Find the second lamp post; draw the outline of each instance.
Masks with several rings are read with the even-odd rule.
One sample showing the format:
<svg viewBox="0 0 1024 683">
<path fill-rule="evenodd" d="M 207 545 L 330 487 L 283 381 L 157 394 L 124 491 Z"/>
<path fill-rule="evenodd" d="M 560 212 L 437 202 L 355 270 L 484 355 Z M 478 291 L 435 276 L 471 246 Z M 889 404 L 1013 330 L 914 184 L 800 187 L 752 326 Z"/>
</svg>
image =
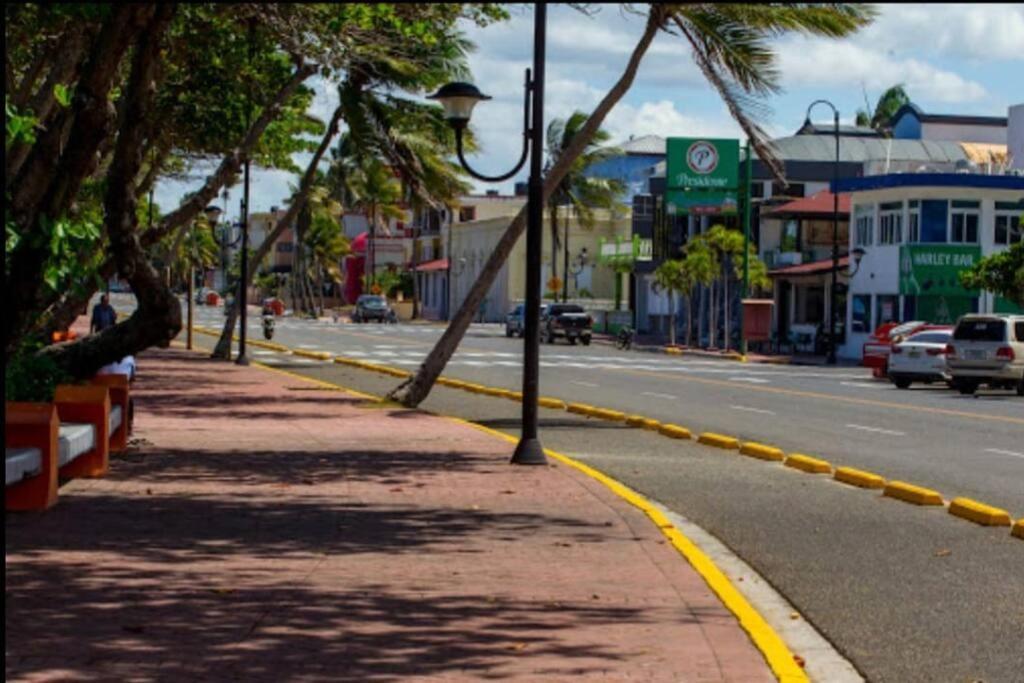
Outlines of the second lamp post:
<svg viewBox="0 0 1024 683">
<path fill-rule="evenodd" d="M 488 182 L 501 182 L 514 176 L 523 166 L 529 153 L 530 159 L 530 172 L 528 184 L 526 282 L 522 417 L 522 434 L 512 459 L 513 464 L 542 465 L 547 463 L 538 435 L 539 361 L 539 314 L 541 303 L 541 253 L 543 234 L 543 180 L 542 176 L 546 5 L 542 3 L 534 3 L 534 36 L 533 71 L 526 69 L 524 113 L 523 148 L 521 157 L 513 170 L 500 176 L 485 176 L 473 170 L 464 158 L 462 137 L 475 105 L 490 98 L 468 83 L 448 83 L 429 98 L 439 100 L 444 107 L 446 118 L 455 131 L 457 153 L 461 164 L 473 177 Z"/>
</svg>

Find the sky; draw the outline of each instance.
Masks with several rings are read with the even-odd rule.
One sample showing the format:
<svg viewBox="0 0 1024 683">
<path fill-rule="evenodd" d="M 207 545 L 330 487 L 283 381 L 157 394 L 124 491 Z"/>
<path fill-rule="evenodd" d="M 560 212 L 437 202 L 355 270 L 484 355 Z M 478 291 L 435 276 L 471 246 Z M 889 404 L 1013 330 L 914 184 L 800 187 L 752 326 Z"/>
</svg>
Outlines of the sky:
<svg viewBox="0 0 1024 683">
<path fill-rule="evenodd" d="M 764 100 L 771 112 L 760 123 L 773 138 L 790 135 L 802 125 L 808 104 L 819 98 L 828 99 L 839 109 L 842 123 L 852 123 L 858 108 L 865 109 L 865 92 L 872 108 L 884 89 L 902 82 L 912 101 L 925 112 L 1006 116 L 1008 106 L 1024 102 L 1024 4 L 882 4 L 875 22 L 851 37 L 839 40 L 790 35 L 773 41 L 782 91 Z M 613 5 L 590 5 L 589 15 L 565 5 L 548 5 L 545 122 L 569 116 L 576 108 L 589 113 L 620 75 L 644 25 L 644 18 Z M 660 34 L 649 49 L 631 89 L 603 123 L 615 143 L 640 135 L 744 137 L 714 90 L 704 81 L 681 37 Z M 466 24 L 466 34 L 477 47 L 468 60 L 475 84 L 494 99 L 477 106 L 472 123 L 482 149 L 470 160 L 476 170 L 491 175 L 506 172 L 521 153 L 523 73 L 532 61 L 533 12 L 530 6 L 513 6 L 510 20 L 483 28 Z M 252 211 L 265 211 L 284 204 L 296 176 L 280 171 L 252 170 Z M 191 182 L 162 181 L 156 188 L 156 201 L 164 212 L 178 206 L 185 192 L 198 188 L 208 170 L 197 169 Z M 337 98 L 323 82 L 317 82 L 312 114 L 327 121 Z M 527 179 L 525 170 L 512 180 L 496 185 L 476 184 L 477 191 L 494 188 L 511 193 L 514 181 Z M 229 190 L 228 215 L 237 217 L 241 184 Z M 819 105 L 811 119 L 830 123 L 831 111 Z M 294 157 L 303 168 L 309 154 Z"/>
</svg>

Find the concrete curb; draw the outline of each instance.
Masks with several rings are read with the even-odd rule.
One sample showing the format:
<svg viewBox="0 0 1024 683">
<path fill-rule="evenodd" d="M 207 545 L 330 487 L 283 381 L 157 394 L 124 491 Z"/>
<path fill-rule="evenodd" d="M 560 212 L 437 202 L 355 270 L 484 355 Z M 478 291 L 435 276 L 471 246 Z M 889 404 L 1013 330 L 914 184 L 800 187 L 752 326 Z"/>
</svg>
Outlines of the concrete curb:
<svg viewBox="0 0 1024 683">
<path fill-rule="evenodd" d="M 831 473 L 832 469 L 831 463 L 827 461 L 802 454 L 791 454 L 784 462 L 785 466 L 799 470 L 811 474 L 827 474 Z"/>
<path fill-rule="evenodd" d="M 883 488 L 883 496 L 894 498 L 899 500 L 917 505 L 926 506 L 939 506 L 943 505 L 943 500 L 941 495 L 936 491 L 899 481 L 891 481 Z"/>
<path fill-rule="evenodd" d="M 951 501 L 948 512 L 953 515 L 986 526 L 1011 526 L 1011 520 L 1007 511 L 987 505 L 971 499 L 961 497 Z"/>
<path fill-rule="evenodd" d="M 837 467 L 834 474 L 834 479 L 841 482 L 862 488 L 873 489 L 879 489 L 884 488 L 886 482 L 884 478 L 873 473 L 848 467 Z"/>
</svg>

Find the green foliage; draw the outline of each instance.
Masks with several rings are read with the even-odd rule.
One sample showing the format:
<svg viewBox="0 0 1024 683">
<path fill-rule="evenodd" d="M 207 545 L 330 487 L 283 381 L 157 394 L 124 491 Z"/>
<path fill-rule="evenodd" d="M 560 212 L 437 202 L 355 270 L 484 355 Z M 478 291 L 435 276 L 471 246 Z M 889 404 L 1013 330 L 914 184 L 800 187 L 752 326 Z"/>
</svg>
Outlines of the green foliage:
<svg viewBox="0 0 1024 683">
<path fill-rule="evenodd" d="M 1024 307 L 1024 242 L 1017 242 L 1007 250 L 982 258 L 969 269 L 962 271 L 959 275 L 961 283 L 965 288 L 975 290 L 987 290 L 1005 298 L 1020 307 Z"/>
<path fill-rule="evenodd" d="M 856 125 L 870 127 L 881 132 L 888 133 L 889 121 L 903 105 L 910 103 L 910 99 L 902 83 L 891 87 L 882 94 L 875 106 L 873 113 L 869 113 L 869 109 L 857 110 L 856 115 Z M 866 102 L 867 107 L 871 106 Z"/>
<path fill-rule="evenodd" d="M 5 118 L 6 122 L 5 143 L 5 150 L 16 142 L 20 142 L 31 145 L 36 141 L 35 132 L 39 123 L 32 113 L 22 114 L 11 103 L 8 95 L 5 99 Z"/>
<path fill-rule="evenodd" d="M 34 348 L 27 348 L 10 359 L 5 366 L 5 401 L 51 402 L 57 385 L 71 381 L 71 377 L 65 372 L 47 355 L 33 353 Z"/>
<path fill-rule="evenodd" d="M 67 108 L 71 106 L 71 92 L 67 85 L 58 83 L 54 85 L 53 92 L 55 99 L 60 106 Z"/>
</svg>

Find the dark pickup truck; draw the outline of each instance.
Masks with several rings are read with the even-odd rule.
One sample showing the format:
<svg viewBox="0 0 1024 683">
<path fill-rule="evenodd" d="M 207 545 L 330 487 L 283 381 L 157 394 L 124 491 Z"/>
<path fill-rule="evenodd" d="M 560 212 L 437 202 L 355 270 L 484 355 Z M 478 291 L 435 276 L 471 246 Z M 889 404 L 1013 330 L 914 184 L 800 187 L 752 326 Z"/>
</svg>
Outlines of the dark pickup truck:
<svg viewBox="0 0 1024 683">
<path fill-rule="evenodd" d="M 578 340 L 585 345 L 589 345 L 591 341 L 593 320 L 581 306 L 573 304 L 552 304 L 545 306 L 541 314 L 540 324 L 542 341 L 553 344 L 558 337 L 565 337 L 571 344 L 575 344 Z"/>
</svg>

